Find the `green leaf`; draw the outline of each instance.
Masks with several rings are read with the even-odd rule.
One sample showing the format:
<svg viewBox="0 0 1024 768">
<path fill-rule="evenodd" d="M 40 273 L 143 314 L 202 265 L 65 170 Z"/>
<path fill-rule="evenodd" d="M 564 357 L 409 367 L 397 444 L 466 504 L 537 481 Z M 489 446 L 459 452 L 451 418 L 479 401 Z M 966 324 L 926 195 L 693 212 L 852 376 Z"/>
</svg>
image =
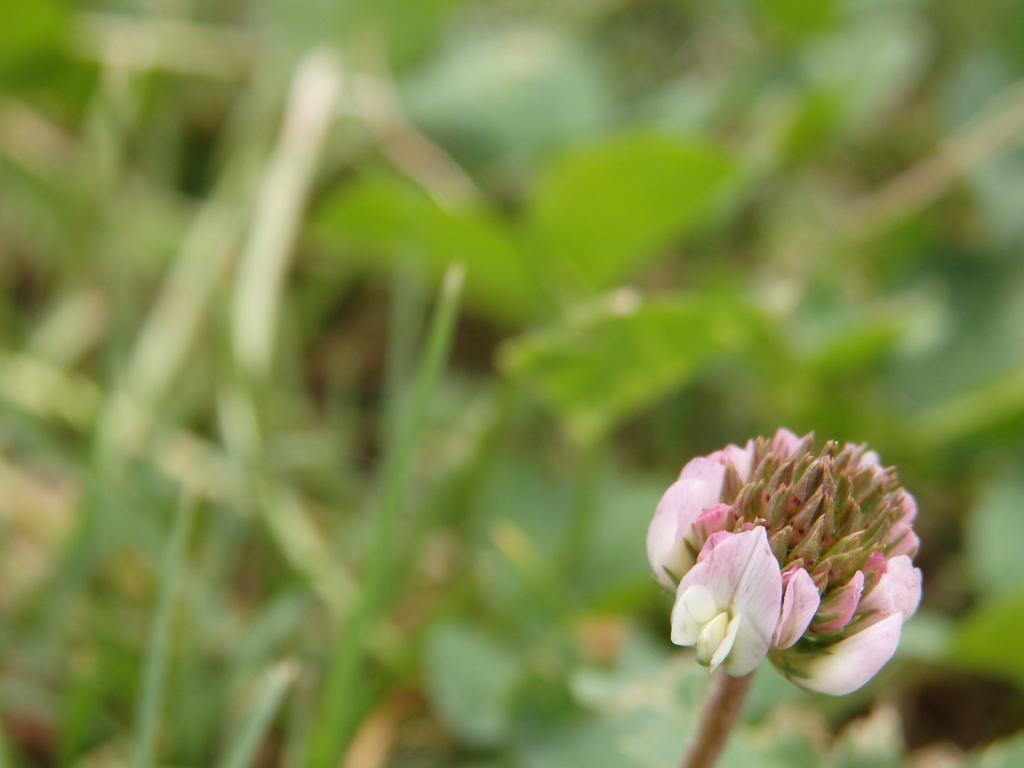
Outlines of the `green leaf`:
<svg viewBox="0 0 1024 768">
<path fill-rule="evenodd" d="M 1024 588 L 1024 560 L 1020 554 L 1020 542 L 1024 540 L 1024 478 L 1016 475 L 999 477 L 986 486 L 967 521 L 965 533 L 969 570 L 977 587 L 987 593 L 995 595 Z"/>
<path fill-rule="evenodd" d="M 434 627 L 425 640 L 425 667 L 429 697 L 438 716 L 460 738 L 469 744 L 477 746 L 489 746 L 500 742 L 508 731 L 513 692 L 521 674 L 520 665 L 511 651 L 477 628 L 465 623 L 452 622 Z"/>
<path fill-rule="evenodd" d="M 359 0 L 355 5 L 355 25 L 386 30 L 386 39 L 390 52 L 393 66 L 403 66 L 422 53 L 427 46 L 433 42 L 446 20 L 463 0 L 421 0 L 411 3 L 406 0 Z"/>
<path fill-rule="evenodd" d="M 762 23 L 770 33 L 787 40 L 798 39 L 819 31 L 833 23 L 837 15 L 836 0 L 754 0 L 753 6 Z"/>
<path fill-rule="evenodd" d="M 689 231 L 719 202 L 735 177 L 736 163 L 732 157 L 712 144 L 665 135 L 633 134 L 612 138 L 565 154 L 554 162 L 540 181 L 529 214 L 542 242 L 570 263 L 587 282 L 598 289 L 610 287 L 628 277 L 673 240 Z"/>
<path fill-rule="evenodd" d="M 399 252 L 422 257 L 436 276 L 440 276 L 452 261 L 462 262 L 466 267 L 466 301 L 483 314 L 505 322 L 516 322 L 537 312 L 545 299 L 503 222 L 488 211 L 477 208 L 454 211 L 443 208 L 417 187 L 393 176 L 379 174 L 366 177 L 342 188 L 323 203 L 316 214 L 315 228 L 324 239 L 369 259 L 371 263 L 389 263 Z"/>
<path fill-rule="evenodd" d="M 0 0 L 0 75 L 28 64 L 38 56 L 57 49 L 68 17 L 67 7 L 55 0 Z"/>
<path fill-rule="evenodd" d="M 1024 656 L 1021 652 L 1021 639 L 1024 635 L 1024 591 L 1017 591 L 983 605 L 963 619 L 954 634 L 950 659 L 955 663 L 970 669 L 1010 678 L 1024 686 Z"/>
<path fill-rule="evenodd" d="M 612 426 L 684 384 L 720 354 L 743 347 L 755 315 L 749 310 L 718 301 L 681 298 L 652 300 L 641 304 L 633 294 L 621 292 L 574 323 L 518 338 L 502 349 L 499 362 L 505 372 L 539 394 L 559 415 L 571 436 L 583 444 L 597 439 Z"/>
<path fill-rule="evenodd" d="M 520 159 L 598 132 L 607 120 L 609 102 L 596 53 L 549 28 L 527 24 L 501 24 L 489 29 L 480 25 L 469 26 L 470 33 L 453 34 L 436 59 L 401 84 L 405 104 L 414 122 L 443 141 L 460 160 L 472 166 L 510 156 Z M 406 15 L 409 2 L 399 3 Z"/>
</svg>

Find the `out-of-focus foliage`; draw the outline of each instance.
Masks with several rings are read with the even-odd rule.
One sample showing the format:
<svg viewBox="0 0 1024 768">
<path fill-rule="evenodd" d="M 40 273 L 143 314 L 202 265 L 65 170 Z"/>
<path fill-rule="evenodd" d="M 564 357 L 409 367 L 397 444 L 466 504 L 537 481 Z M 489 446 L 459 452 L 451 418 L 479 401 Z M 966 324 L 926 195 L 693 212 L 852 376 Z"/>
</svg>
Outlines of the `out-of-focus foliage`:
<svg viewBox="0 0 1024 768">
<path fill-rule="evenodd" d="M 414 768 L 667 768 L 677 764 L 708 683 L 707 673 L 667 640 L 669 602 L 648 573 L 643 536 L 657 500 L 689 457 L 781 427 L 873 445 L 919 499 L 925 598 L 894 659 L 866 688 L 840 700 L 809 696 L 764 667 L 721 765 L 778 768 L 1016 768 L 1024 763 L 1024 481 L 1024 7 L 1009 0 L 146 0 L 0 0 L 0 765 Z"/>
</svg>

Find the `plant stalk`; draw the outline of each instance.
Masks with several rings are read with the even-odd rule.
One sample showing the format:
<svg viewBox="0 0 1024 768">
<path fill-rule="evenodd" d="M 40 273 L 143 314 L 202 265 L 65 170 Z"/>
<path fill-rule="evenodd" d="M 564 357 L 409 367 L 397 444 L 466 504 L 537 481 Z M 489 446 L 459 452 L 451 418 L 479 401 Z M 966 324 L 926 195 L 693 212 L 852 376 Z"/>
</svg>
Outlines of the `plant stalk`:
<svg viewBox="0 0 1024 768">
<path fill-rule="evenodd" d="M 680 768 L 713 768 L 724 748 L 730 734 L 740 715 L 753 677 L 753 673 L 740 677 L 734 677 L 719 668 L 714 674 L 711 687 L 698 723 Z"/>
</svg>

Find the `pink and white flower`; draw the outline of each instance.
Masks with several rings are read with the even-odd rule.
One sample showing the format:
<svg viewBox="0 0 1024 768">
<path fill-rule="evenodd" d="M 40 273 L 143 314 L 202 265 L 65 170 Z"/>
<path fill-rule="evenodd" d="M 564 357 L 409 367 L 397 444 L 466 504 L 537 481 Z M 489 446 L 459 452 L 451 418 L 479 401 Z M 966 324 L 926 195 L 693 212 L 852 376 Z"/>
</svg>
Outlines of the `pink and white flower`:
<svg viewBox="0 0 1024 768">
<path fill-rule="evenodd" d="M 714 669 L 721 665 L 732 676 L 741 676 L 752 672 L 768 652 L 778 620 L 782 593 L 782 578 L 778 563 L 769 547 L 765 528 L 760 527 L 737 534 L 720 532 L 706 543 L 700 561 L 680 580 L 671 622 L 671 638 L 676 645 L 695 646 L 698 661 Z"/>
<path fill-rule="evenodd" d="M 674 643 L 695 648 L 698 662 L 738 677 L 750 673 L 766 655 L 793 681 L 809 690 L 838 695 L 853 691 L 869 681 L 895 652 L 904 620 L 913 614 L 921 598 L 921 573 L 910 561 L 919 544 L 911 525 L 917 514 L 916 500 L 899 486 L 894 467 L 884 467 L 877 453 L 853 444 L 826 443 L 820 454 L 812 453 L 813 436 L 801 438 L 782 428 L 770 439 L 759 438 L 742 448 L 733 445 L 689 462 L 659 503 L 647 538 L 648 556 L 660 583 L 676 592 L 670 631 Z"/>
</svg>

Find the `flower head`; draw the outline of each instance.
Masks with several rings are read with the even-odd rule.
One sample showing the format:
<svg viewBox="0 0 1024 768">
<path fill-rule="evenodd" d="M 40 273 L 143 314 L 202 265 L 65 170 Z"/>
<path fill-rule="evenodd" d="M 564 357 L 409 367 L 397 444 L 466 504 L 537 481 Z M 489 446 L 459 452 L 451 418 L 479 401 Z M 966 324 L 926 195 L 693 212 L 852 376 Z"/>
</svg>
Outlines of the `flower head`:
<svg viewBox="0 0 1024 768">
<path fill-rule="evenodd" d="M 672 638 L 677 644 L 695 646 L 699 662 L 737 676 L 751 672 L 766 654 L 789 679 L 810 690 L 835 694 L 848 693 L 868 681 L 895 652 L 903 620 L 915 612 L 921 593 L 921 573 L 910 562 L 919 544 L 911 526 L 918 509 L 912 496 L 899 486 L 895 471 L 882 465 L 878 455 L 863 445 L 828 443 L 815 453 L 812 434 L 802 438 L 780 429 L 773 438 L 749 441 L 743 449 L 733 445 L 689 462 L 658 505 L 647 539 L 649 560 L 660 582 L 677 594 L 672 616 Z"/>
</svg>

